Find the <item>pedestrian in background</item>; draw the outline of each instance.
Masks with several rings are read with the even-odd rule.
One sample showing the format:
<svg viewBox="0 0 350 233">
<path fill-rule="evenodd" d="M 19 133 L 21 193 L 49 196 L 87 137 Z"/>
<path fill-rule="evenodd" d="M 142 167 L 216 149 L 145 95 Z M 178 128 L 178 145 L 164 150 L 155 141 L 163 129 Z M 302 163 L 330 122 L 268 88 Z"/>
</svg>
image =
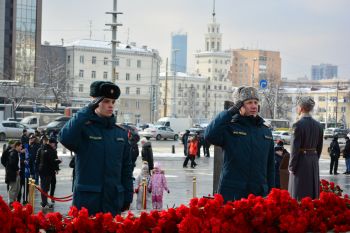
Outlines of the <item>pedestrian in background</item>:
<svg viewBox="0 0 350 233">
<path fill-rule="evenodd" d="M 346 140 L 345 147 L 343 151 L 343 157 L 345 158 L 346 168 L 346 172 L 345 170 L 344 174 L 350 174 L 350 142 L 349 137 L 346 136 L 345 139 Z"/>
<path fill-rule="evenodd" d="M 161 170 L 160 164 L 161 163 L 157 162 L 154 165 L 154 169 L 153 169 L 151 178 L 149 183 L 148 190 L 152 195 L 152 205 L 153 209 L 161 210 L 163 207 L 163 192 L 164 190 L 170 193 L 170 191 L 168 188 L 166 179 L 163 170 Z"/>
<path fill-rule="evenodd" d="M 338 163 L 340 155 L 340 149 L 338 141 L 338 137 L 336 136 L 335 135 L 330 145 L 329 149 L 330 159 L 331 157 L 330 164 L 330 170 L 329 174 L 333 174 L 333 168 L 334 170 L 334 175 L 338 175 L 339 174 L 337 171 L 338 167 Z"/>
<path fill-rule="evenodd" d="M 149 185 L 150 179 L 151 176 L 150 176 L 148 164 L 146 161 L 143 161 L 140 173 L 137 177 L 136 180 L 135 184 L 136 188 L 135 187 L 135 192 L 137 196 L 136 204 L 136 208 L 137 210 L 141 210 L 143 207 L 143 200 L 144 192 L 146 192 L 146 208 L 150 207 L 151 201 L 151 196 L 147 189 Z M 143 183 L 143 179 L 147 180 L 146 181 L 146 190 L 144 190 Z"/>
<path fill-rule="evenodd" d="M 109 212 L 114 216 L 128 209 L 133 198 L 133 182 L 132 175 L 133 167 L 130 152 L 130 145 L 128 139 L 127 131 L 116 124 L 116 118 L 114 114 L 116 101 L 120 95 L 120 88 L 112 82 L 102 81 L 95 81 L 90 86 L 90 95 L 93 99 L 88 106 L 82 108 L 70 119 L 60 131 L 59 136 L 59 140 L 63 146 L 75 153 L 75 176 L 73 196 L 73 203 L 79 210 L 83 207 L 87 208 L 90 214 L 95 214 L 99 212 L 107 213 Z"/>
<path fill-rule="evenodd" d="M 59 170 L 60 170 L 59 165 L 62 161 L 58 158 L 57 153 L 57 145 L 58 143 L 55 137 L 53 137 L 49 139 L 49 143 L 55 151 L 55 161 L 54 159 L 55 165 L 54 172 L 52 176 L 50 187 L 50 196 L 54 196 L 55 194 L 56 185 L 57 181 L 56 175 L 58 174 Z M 53 205 L 55 204 L 55 200 L 52 200 L 51 198 L 51 204 Z"/>
<path fill-rule="evenodd" d="M 291 142 L 291 153 L 289 163 L 289 170 L 290 174 L 289 179 L 288 190 L 292 197 L 298 200 L 300 200 L 305 197 L 309 197 L 313 199 L 319 198 L 320 190 L 319 160 L 322 151 L 323 141 L 323 129 L 320 123 L 312 118 L 310 113 L 313 109 L 315 105 L 314 100 L 310 97 L 301 97 L 298 101 L 297 112 L 299 119 L 293 126 L 293 132 Z"/>
<path fill-rule="evenodd" d="M 190 132 L 189 130 L 186 130 L 182 137 L 182 143 L 184 147 L 184 154 L 187 158 L 188 152 L 188 140 Z"/>
<path fill-rule="evenodd" d="M 283 158 L 283 150 L 284 148 L 282 146 L 276 145 L 274 149 L 275 151 L 275 186 L 276 188 L 280 188 L 281 187 L 280 180 L 280 168 L 281 162 Z"/>
<path fill-rule="evenodd" d="M 1 159 L 1 163 L 5 168 L 6 169 L 7 164 L 9 160 L 10 153 L 13 148 L 15 142 L 14 140 L 10 140 L 9 139 L 8 144 L 6 148 L 2 153 Z M 7 183 L 7 191 L 9 190 L 9 186 Z"/>
<path fill-rule="evenodd" d="M 53 177 L 55 174 L 57 167 L 57 158 L 56 144 L 57 142 L 53 139 L 49 139 L 48 143 L 43 145 L 43 146 L 38 152 L 38 154 L 36 160 L 38 165 L 38 169 L 40 177 L 40 186 L 42 190 L 45 194 L 41 193 L 41 201 L 42 199 L 41 206 L 43 208 L 47 207 L 52 209 L 53 205 L 54 204 L 49 204 L 47 198 L 48 193 L 49 193 L 52 182 Z"/>
<path fill-rule="evenodd" d="M 210 143 L 221 147 L 223 151 L 223 164 L 219 182 L 218 191 L 223 197 L 225 202 L 246 198 L 250 194 L 266 196 L 274 186 L 275 180 L 274 145 L 271 131 L 269 127 L 259 115 L 259 98 L 258 91 L 252 87 L 240 87 L 235 92 L 234 98 L 235 104 L 228 109 L 218 114 L 205 130 L 205 139 Z"/>
<path fill-rule="evenodd" d="M 197 165 L 197 163 L 195 161 L 197 155 L 198 157 L 199 144 L 200 144 L 199 140 L 198 135 L 195 135 L 190 141 L 188 147 L 189 158 L 191 162 L 191 168 L 195 168 Z M 187 167 L 187 162 L 186 165 Z"/>
<path fill-rule="evenodd" d="M 145 138 L 142 138 L 140 142 L 141 142 L 142 149 L 141 153 L 142 157 L 142 161 L 146 161 L 148 164 L 149 169 L 149 173 L 150 175 L 154 167 L 153 152 L 151 142 Z"/>
<path fill-rule="evenodd" d="M 19 201 L 20 203 L 20 199 L 18 199 L 18 195 L 20 190 L 20 168 L 19 163 L 20 157 L 20 153 L 22 153 L 22 145 L 20 141 L 16 141 L 13 146 L 13 148 L 10 152 L 8 159 L 8 160 L 5 171 L 5 181 L 9 186 L 8 194 L 9 198 L 9 205 L 11 206 L 14 201 Z"/>
</svg>

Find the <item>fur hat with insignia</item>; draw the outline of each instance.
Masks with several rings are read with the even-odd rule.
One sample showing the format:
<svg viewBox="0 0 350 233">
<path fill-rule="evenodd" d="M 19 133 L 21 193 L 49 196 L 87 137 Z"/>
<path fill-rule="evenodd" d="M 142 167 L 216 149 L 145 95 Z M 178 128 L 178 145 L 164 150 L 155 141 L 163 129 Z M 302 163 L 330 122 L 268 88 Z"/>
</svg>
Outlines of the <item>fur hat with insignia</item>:
<svg viewBox="0 0 350 233">
<path fill-rule="evenodd" d="M 308 96 L 304 96 L 300 98 L 299 97 L 298 104 L 299 106 L 309 112 L 312 111 L 315 105 L 315 102 L 312 97 Z"/>
<path fill-rule="evenodd" d="M 244 101 L 248 100 L 253 99 L 259 100 L 259 95 L 257 89 L 256 89 L 253 87 L 248 87 L 242 86 L 238 88 L 237 88 L 234 96 L 234 100 L 235 102 L 240 101 L 244 102 Z"/>
<path fill-rule="evenodd" d="M 107 98 L 114 99 L 118 99 L 120 95 L 120 88 L 116 85 L 111 82 L 103 81 L 94 81 L 90 86 L 90 96 L 94 97 L 98 97 L 103 96 Z"/>
</svg>

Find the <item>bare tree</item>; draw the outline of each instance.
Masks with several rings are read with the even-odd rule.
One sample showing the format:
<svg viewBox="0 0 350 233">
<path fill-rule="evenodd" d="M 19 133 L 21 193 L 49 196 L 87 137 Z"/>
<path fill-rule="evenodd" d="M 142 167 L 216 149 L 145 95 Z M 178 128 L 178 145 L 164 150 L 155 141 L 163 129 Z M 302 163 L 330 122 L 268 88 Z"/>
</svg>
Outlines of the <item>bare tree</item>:
<svg viewBox="0 0 350 233">
<path fill-rule="evenodd" d="M 42 92 L 39 96 L 43 95 L 48 96 L 51 92 L 55 103 L 55 109 L 57 112 L 58 105 L 64 102 L 68 102 L 69 94 L 68 75 L 67 77 L 66 71 L 65 60 L 65 56 L 60 56 L 59 51 L 57 51 L 53 48 L 52 50 L 49 46 L 45 51 L 42 46 L 42 51 L 41 55 L 39 59 L 38 75 L 36 85 L 37 86 L 42 88 Z"/>
</svg>

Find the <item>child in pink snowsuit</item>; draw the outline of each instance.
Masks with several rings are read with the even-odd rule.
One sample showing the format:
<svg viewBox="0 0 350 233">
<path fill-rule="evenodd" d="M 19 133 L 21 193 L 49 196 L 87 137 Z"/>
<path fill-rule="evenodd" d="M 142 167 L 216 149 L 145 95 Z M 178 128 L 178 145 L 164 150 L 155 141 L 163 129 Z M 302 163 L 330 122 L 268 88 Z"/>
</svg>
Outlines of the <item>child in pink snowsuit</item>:
<svg viewBox="0 0 350 233">
<path fill-rule="evenodd" d="M 152 193 L 152 203 L 153 209 L 162 209 L 163 203 L 163 190 L 165 190 L 169 193 L 170 193 L 169 188 L 168 190 L 166 179 L 164 175 L 164 171 L 160 170 L 160 165 L 157 161 L 154 165 L 154 167 L 148 188 L 148 191 Z"/>
</svg>

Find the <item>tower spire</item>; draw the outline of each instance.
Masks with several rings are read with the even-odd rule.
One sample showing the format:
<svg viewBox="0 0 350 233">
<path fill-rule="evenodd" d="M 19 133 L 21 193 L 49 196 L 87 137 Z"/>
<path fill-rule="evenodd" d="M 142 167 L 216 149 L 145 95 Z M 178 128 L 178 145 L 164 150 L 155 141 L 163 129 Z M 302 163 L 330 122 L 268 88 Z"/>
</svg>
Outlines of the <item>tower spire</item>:
<svg viewBox="0 0 350 233">
<path fill-rule="evenodd" d="M 215 14 L 216 16 L 215 9 L 215 0 L 213 0 L 213 10 L 212 14 L 213 18 L 213 22 L 215 22 Z"/>
</svg>

